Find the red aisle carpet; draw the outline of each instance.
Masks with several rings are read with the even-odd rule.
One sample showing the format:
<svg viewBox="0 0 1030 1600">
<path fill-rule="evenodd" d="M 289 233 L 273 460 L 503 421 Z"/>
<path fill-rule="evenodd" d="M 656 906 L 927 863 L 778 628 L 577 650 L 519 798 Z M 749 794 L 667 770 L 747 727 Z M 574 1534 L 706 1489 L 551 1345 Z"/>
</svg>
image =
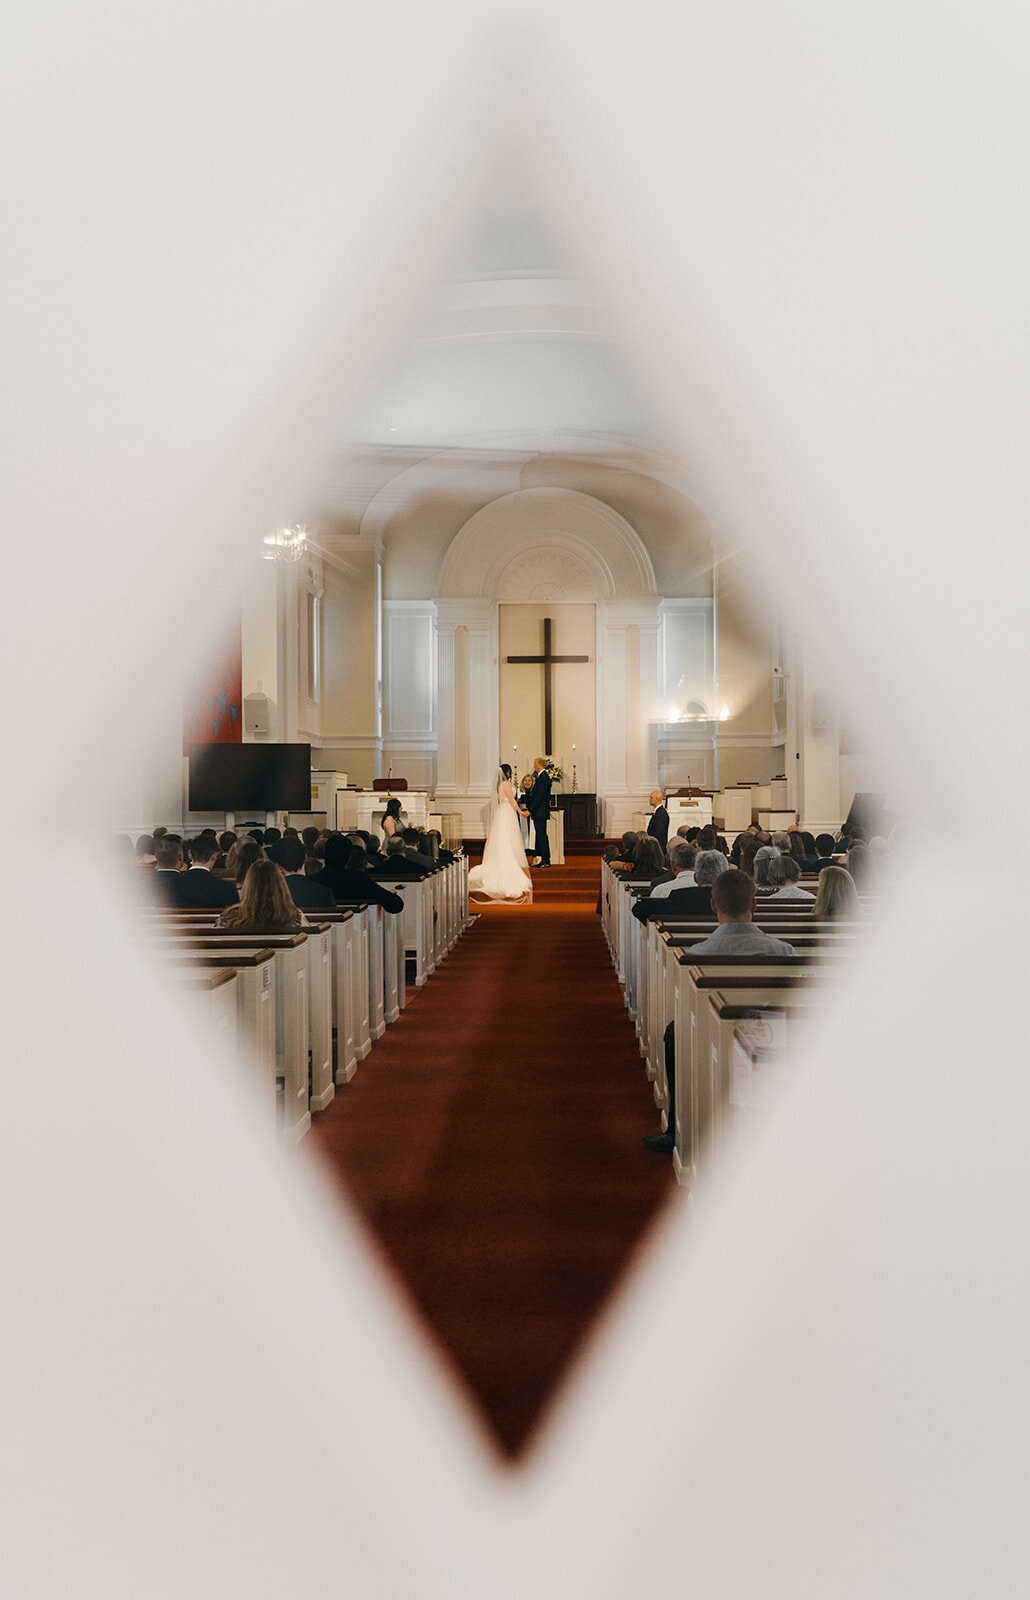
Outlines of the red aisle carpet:
<svg viewBox="0 0 1030 1600">
<path fill-rule="evenodd" d="M 673 1182 L 670 1162 L 643 1149 L 640 1135 L 658 1130 L 657 1114 L 596 915 L 597 857 L 533 875 L 540 897 L 532 907 L 489 906 L 422 990 L 409 992 L 408 1006 L 325 1113 L 315 1118 L 314 1141 L 361 1209 L 445 1352 L 476 1398 L 506 1456 L 523 1449 L 552 1391 Z"/>
</svg>

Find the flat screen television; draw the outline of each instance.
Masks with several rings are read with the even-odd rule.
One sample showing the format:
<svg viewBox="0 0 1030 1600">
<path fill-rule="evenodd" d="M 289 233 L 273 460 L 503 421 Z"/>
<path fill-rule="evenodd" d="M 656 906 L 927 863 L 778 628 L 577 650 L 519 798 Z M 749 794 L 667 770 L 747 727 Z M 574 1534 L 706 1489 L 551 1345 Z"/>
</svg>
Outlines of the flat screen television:
<svg viewBox="0 0 1030 1600">
<path fill-rule="evenodd" d="M 311 806 L 311 746 L 307 743 L 242 743 L 238 744 L 193 744 L 188 747 L 189 770 L 188 803 L 190 811 L 244 811 L 309 810 Z"/>
</svg>

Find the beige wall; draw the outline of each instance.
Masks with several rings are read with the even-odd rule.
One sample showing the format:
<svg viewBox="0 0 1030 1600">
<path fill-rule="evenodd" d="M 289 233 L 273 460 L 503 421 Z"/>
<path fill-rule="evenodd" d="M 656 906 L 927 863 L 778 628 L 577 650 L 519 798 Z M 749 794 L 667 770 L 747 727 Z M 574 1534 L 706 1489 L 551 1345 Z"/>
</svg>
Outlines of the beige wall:
<svg viewBox="0 0 1030 1600">
<path fill-rule="evenodd" d="M 596 772 L 596 607 L 592 604 L 547 604 L 502 604 L 499 609 L 500 758 L 511 762 L 513 745 L 518 745 L 518 767 L 523 774 L 537 755 L 551 755 L 565 769 L 565 788 L 571 788 L 572 744 L 576 744 L 578 788 L 592 791 Z M 553 749 L 544 751 L 544 668 L 533 665 L 508 665 L 508 654 L 540 654 L 543 647 L 543 618 L 552 618 L 552 650 L 559 654 L 586 654 L 588 662 L 553 667 Z"/>
</svg>

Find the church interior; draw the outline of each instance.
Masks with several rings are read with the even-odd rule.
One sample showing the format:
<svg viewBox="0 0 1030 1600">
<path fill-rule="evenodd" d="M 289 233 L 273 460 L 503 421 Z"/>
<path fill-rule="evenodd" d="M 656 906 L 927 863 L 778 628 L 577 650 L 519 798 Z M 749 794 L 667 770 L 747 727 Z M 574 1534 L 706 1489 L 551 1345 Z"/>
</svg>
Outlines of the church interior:
<svg viewBox="0 0 1030 1600">
<path fill-rule="evenodd" d="M 5 949 L 0 964 L 6 1114 L 0 1120 L 0 1453 L 5 1591 L 30 1600 L 329 1600 L 342 1592 L 387 1600 L 621 1600 L 666 1589 L 732 1600 L 1023 1597 L 1026 1581 L 1025 916 L 993 844 L 1020 838 L 1025 714 L 1025 23 L 1003 4 L 859 11 L 830 4 L 487 6 L 258 9 L 227 0 L 145 16 L 135 6 L 12 0 L 2 53 L 4 416 Z M 394 1021 L 360 1016 L 303 1139 L 277 1139 L 234 1075 L 240 1060 L 175 985 L 110 857 L 111 836 L 220 826 L 222 813 L 190 810 L 184 750 L 205 718 L 249 744 L 303 743 L 349 793 L 403 777 L 470 847 L 421 894 L 410 987 L 405 937 L 387 944 L 385 912 L 333 912 L 355 989 L 397 1003 Z M 691 1037 L 699 994 L 649 963 L 602 843 L 644 823 L 653 789 L 736 795 L 747 784 L 813 831 L 837 829 L 857 793 L 883 793 L 912 831 L 862 939 L 830 931 L 805 1026 L 774 1100 L 696 1185 L 641 1143 L 671 1116 L 654 970 Z M 454 886 L 482 843 L 498 759 L 524 773 L 540 755 L 593 804 L 598 834 L 534 877 L 533 904 L 460 909 Z M 530 1247 L 544 1213 L 566 1220 L 546 1263 Z M 314 974 L 281 943 L 253 972 Z M 716 1064 L 734 1003 L 703 1013 Z M 265 1017 L 270 1096 L 283 1045 Z M 497 1227 L 518 1243 L 507 1260 L 485 1253 Z M 543 1108 L 561 1109 L 564 1133 L 537 1137 Z M 433 1205 L 450 1184 L 465 1211 Z M 470 1283 L 490 1316 L 466 1315 Z"/>
</svg>

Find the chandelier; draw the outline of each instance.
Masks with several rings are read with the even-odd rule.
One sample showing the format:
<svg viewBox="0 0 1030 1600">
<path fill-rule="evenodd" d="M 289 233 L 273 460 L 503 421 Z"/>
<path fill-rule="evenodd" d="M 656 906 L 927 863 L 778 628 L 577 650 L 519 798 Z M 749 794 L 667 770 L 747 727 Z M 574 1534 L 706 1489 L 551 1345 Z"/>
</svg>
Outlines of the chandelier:
<svg viewBox="0 0 1030 1600">
<path fill-rule="evenodd" d="M 270 561 L 297 562 L 303 554 L 308 536 L 307 530 L 302 526 L 291 527 L 278 528 L 276 532 L 265 537 L 264 542 L 263 558 Z"/>
</svg>

